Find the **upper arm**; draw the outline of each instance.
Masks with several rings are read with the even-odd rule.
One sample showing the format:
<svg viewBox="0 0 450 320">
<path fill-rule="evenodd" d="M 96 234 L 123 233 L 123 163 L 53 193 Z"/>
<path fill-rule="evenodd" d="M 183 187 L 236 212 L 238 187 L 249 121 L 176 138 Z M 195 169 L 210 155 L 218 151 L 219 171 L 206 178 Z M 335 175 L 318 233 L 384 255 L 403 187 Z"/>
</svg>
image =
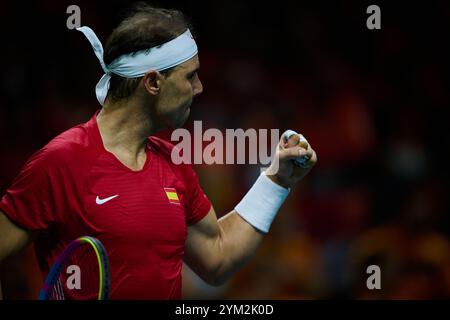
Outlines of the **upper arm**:
<svg viewBox="0 0 450 320">
<path fill-rule="evenodd" d="M 188 227 L 184 258 L 187 265 L 195 272 L 206 281 L 209 282 L 208 277 L 210 274 L 210 270 L 213 270 L 219 267 L 220 257 L 220 237 L 221 231 L 216 214 L 212 206 L 210 210 L 206 216 L 195 224 Z"/>
<path fill-rule="evenodd" d="M 4 213 L 0 211 L 0 262 L 9 256 L 19 251 L 24 248 L 30 243 L 31 239 L 31 232 L 18 226 L 9 219 Z"/>
</svg>

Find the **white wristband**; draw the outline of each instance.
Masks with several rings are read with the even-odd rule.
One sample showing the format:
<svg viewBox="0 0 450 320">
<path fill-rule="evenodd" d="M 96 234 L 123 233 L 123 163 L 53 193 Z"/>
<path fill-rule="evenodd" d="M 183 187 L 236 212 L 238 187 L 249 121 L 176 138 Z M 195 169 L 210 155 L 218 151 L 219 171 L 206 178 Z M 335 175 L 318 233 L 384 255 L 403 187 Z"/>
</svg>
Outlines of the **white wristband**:
<svg viewBox="0 0 450 320">
<path fill-rule="evenodd" d="M 279 209 L 284 202 L 291 189 L 287 189 L 277 184 L 267 177 L 264 171 L 258 178 L 252 187 L 236 207 L 235 210 L 240 216 L 255 228 L 265 233 L 269 232 L 270 226 L 276 215 Z"/>
</svg>

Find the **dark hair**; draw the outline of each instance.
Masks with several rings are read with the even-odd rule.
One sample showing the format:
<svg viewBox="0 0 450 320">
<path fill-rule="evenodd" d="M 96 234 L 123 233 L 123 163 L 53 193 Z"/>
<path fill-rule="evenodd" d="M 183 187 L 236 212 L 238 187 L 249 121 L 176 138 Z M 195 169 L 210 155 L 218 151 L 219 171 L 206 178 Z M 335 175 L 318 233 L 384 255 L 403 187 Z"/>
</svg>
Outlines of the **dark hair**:
<svg viewBox="0 0 450 320">
<path fill-rule="evenodd" d="M 177 10 L 166 9 L 154 7 L 142 2 L 134 5 L 129 14 L 113 31 L 107 40 L 104 51 L 104 61 L 106 65 L 110 64 L 115 59 L 122 55 L 156 47 L 175 38 L 181 34 L 187 29 L 191 29 L 190 24 L 182 13 Z M 122 77 L 112 73 L 108 97 L 115 101 L 129 97 L 136 89 L 142 77 L 130 79 Z M 172 70 L 165 70 L 160 72 L 167 75 Z"/>
</svg>

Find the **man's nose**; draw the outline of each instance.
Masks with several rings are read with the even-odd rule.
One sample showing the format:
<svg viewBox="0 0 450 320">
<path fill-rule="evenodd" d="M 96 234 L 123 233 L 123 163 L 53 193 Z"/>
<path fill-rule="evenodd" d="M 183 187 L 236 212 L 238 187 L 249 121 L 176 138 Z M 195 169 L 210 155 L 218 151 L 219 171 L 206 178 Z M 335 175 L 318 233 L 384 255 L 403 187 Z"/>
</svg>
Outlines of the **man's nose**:
<svg viewBox="0 0 450 320">
<path fill-rule="evenodd" d="M 203 87 L 202 83 L 198 77 L 196 77 L 196 81 L 194 83 L 194 96 L 200 95 L 203 91 Z"/>
</svg>

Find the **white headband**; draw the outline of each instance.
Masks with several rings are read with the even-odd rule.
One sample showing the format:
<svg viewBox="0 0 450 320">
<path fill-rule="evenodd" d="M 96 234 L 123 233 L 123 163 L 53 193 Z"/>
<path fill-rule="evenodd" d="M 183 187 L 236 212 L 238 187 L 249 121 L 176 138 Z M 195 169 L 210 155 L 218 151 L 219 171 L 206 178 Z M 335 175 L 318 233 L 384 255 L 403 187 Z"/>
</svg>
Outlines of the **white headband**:
<svg viewBox="0 0 450 320">
<path fill-rule="evenodd" d="M 197 54 L 198 51 L 196 43 L 191 34 L 189 29 L 178 37 L 159 46 L 120 56 L 113 61 L 109 65 L 105 65 L 103 58 L 103 46 L 93 30 L 88 27 L 84 26 L 76 29 L 83 33 L 89 41 L 105 73 L 96 85 L 96 95 L 99 102 L 103 106 L 105 100 L 110 86 L 111 72 L 125 78 L 133 78 L 140 77 L 150 70 L 160 71 L 174 67 L 190 59 Z"/>
</svg>

